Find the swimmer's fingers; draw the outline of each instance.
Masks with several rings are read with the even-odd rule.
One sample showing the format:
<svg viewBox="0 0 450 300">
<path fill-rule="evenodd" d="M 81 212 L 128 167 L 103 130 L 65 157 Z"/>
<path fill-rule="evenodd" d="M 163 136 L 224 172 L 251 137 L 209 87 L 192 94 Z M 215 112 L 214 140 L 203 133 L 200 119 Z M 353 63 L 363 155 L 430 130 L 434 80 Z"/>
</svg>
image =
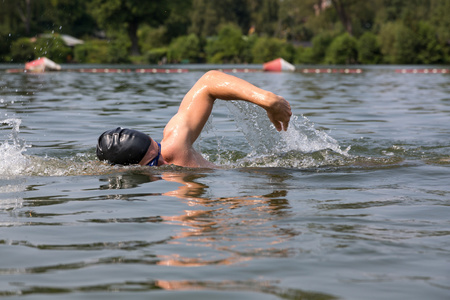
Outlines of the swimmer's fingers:
<svg viewBox="0 0 450 300">
<path fill-rule="evenodd" d="M 277 96 L 277 100 L 275 104 L 271 107 L 271 109 L 267 111 L 269 119 L 274 125 L 278 132 L 279 131 L 283 130 L 286 131 L 287 129 L 289 124 L 290 118 L 292 114 L 289 102 L 284 99 L 283 97 L 279 96 Z"/>
<path fill-rule="evenodd" d="M 288 129 L 289 121 L 289 116 L 287 120 L 280 121 L 278 120 L 271 120 L 275 127 L 277 131 L 282 131 L 282 130 L 286 131 Z"/>
<path fill-rule="evenodd" d="M 268 117 L 275 127 L 277 131 L 282 131 L 282 130 L 286 131 L 288 127 L 291 115 L 291 114 L 290 110 L 282 113 L 278 113 L 274 114 L 268 113 Z"/>
<path fill-rule="evenodd" d="M 283 127 L 284 131 L 287 131 L 289 124 L 289 120 L 283 122 Z"/>
<path fill-rule="evenodd" d="M 281 122 L 274 120 L 269 114 L 269 118 L 271 122 L 272 122 L 275 127 L 277 131 L 281 131 L 282 129 L 282 123 L 279 123 Z"/>
</svg>

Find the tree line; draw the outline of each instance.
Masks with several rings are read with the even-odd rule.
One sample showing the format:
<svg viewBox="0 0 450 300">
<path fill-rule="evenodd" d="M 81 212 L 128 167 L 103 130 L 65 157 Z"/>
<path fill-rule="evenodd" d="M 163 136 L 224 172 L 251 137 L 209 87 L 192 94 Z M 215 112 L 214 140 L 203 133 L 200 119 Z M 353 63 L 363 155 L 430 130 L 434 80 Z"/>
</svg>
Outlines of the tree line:
<svg viewBox="0 0 450 300">
<path fill-rule="evenodd" d="M 19 0 L 3 0 L 0 4 L 0 62 L 24 62 L 44 55 L 57 62 L 102 63 L 210 63 L 260 63 L 279 57 L 297 64 L 448 64 L 450 60 L 450 35 L 449 0 L 196 0 Z M 69 35 L 82 39 L 85 43 L 70 47 L 62 39 L 63 35 Z"/>
</svg>

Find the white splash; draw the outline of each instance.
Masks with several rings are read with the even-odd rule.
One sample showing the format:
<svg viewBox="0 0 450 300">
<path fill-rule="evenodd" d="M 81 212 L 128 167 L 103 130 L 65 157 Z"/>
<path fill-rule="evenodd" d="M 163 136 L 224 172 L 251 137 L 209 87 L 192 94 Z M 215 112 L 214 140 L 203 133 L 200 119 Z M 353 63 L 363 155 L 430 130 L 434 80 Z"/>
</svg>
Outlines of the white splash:
<svg viewBox="0 0 450 300">
<path fill-rule="evenodd" d="M 10 118 L 10 119 L 1 120 L 0 123 L 2 125 L 6 125 L 12 127 L 11 131 L 8 136 L 4 141 L 0 142 L 0 176 L 5 177 L 14 176 L 22 174 L 29 165 L 29 159 L 22 153 L 26 151 L 27 146 L 23 140 L 19 139 L 18 135 L 20 131 L 21 120 L 19 119 Z"/>
<path fill-rule="evenodd" d="M 227 106 L 236 119 L 237 126 L 240 127 L 246 138 L 255 151 L 259 153 L 273 153 L 293 151 L 299 151 L 303 153 L 309 153 L 327 149 L 343 155 L 348 155 L 348 149 L 342 150 L 338 142 L 325 132 L 315 129 L 313 124 L 305 117 L 292 116 L 287 131 L 278 132 L 268 118 L 265 111 L 261 108 L 255 105 L 245 102 L 230 101 L 232 102 L 227 102 Z"/>
<path fill-rule="evenodd" d="M 315 129 L 313 124 L 306 117 L 302 116 L 300 120 L 298 116 L 293 116 L 291 120 L 287 131 L 280 132 L 281 140 L 278 145 L 283 152 L 293 151 L 299 151 L 305 153 L 309 153 L 328 149 L 340 154 L 347 156 L 350 149 L 350 147 L 344 150 L 342 150 L 338 142 L 326 133 L 326 132 Z"/>
<path fill-rule="evenodd" d="M 287 131 L 278 132 L 268 118 L 264 109 L 250 103 L 239 101 L 228 101 L 226 105 L 235 118 L 236 123 L 253 149 L 253 152 L 244 160 L 240 163 L 246 166 L 287 167 L 296 167 L 301 168 L 332 164 L 340 164 L 341 159 L 340 156 L 348 157 L 349 148 L 342 150 L 338 142 L 325 132 L 315 129 L 311 121 L 305 117 L 292 116 Z M 320 151 L 321 155 L 315 155 Z M 277 159 L 282 156 L 284 159 Z"/>
</svg>

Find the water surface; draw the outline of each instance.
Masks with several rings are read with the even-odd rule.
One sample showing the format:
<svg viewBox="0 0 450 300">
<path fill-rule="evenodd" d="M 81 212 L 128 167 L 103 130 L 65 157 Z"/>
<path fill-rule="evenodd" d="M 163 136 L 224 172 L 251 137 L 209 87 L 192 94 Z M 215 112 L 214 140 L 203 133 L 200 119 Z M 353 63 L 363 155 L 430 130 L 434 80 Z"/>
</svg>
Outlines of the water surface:
<svg viewBox="0 0 450 300">
<path fill-rule="evenodd" d="M 117 125 L 142 130 L 160 141 L 164 126 L 177 109 L 182 97 L 209 66 L 191 66 L 189 72 L 180 74 L 122 73 L 97 74 L 73 72 L 34 74 L 0 72 L 0 295 L 37 299 L 60 298 L 69 299 L 114 297 L 118 298 L 143 297 L 155 299 L 370 299 L 448 299 L 450 295 L 450 206 L 450 83 L 448 74 L 399 74 L 389 67 L 364 68 L 362 74 L 241 73 L 235 75 L 281 95 L 290 101 L 294 115 L 288 132 L 279 135 L 266 119 L 263 111 L 248 104 L 217 101 L 213 114 L 196 146 L 207 158 L 222 167 L 218 169 L 193 169 L 168 166 L 158 168 L 140 167 L 112 167 L 95 160 L 95 142 L 100 133 Z"/>
</svg>

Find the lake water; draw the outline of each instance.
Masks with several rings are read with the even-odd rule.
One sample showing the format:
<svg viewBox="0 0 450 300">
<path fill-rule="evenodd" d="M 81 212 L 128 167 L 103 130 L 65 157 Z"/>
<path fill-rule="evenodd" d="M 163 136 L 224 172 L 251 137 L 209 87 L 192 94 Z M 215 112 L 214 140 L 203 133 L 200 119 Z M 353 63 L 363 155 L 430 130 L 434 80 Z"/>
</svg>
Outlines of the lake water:
<svg viewBox="0 0 450 300">
<path fill-rule="evenodd" d="M 290 101 L 294 115 L 288 132 L 279 134 L 267 121 L 262 111 L 248 104 L 217 101 L 213 114 L 196 146 L 210 160 L 220 165 L 220 169 L 192 169 L 170 166 L 158 167 L 113 167 L 97 161 L 95 154 L 96 139 L 103 131 L 118 126 L 140 129 L 160 141 L 166 123 L 176 111 L 181 98 L 205 71 L 216 66 L 189 66 L 189 73 L 95 73 L 66 72 L 40 74 L 8 73 L 4 64 L 0 69 L 0 296 L 20 296 L 29 299 L 128 299 L 132 298 L 163 299 L 450 299 L 450 74 L 400 74 L 392 67 L 364 67 L 362 74 L 239 73 L 235 75 L 281 95 Z"/>
</svg>

